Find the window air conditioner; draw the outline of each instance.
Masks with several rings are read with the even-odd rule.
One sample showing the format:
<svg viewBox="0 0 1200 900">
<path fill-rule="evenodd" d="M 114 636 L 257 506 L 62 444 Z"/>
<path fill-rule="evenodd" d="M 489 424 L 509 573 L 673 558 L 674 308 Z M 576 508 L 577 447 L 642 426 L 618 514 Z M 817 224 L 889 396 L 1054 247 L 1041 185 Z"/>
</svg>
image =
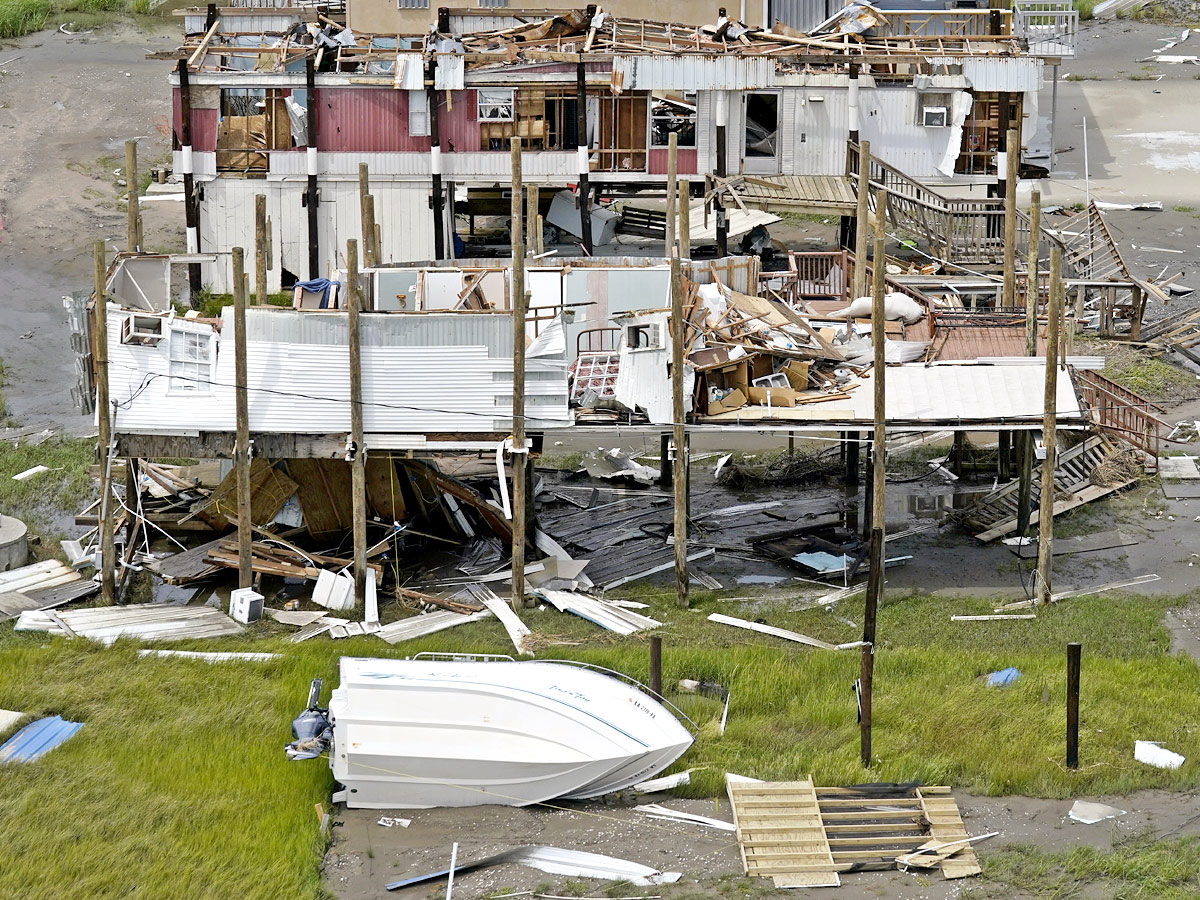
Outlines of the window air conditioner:
<svg viewBox="0 0 1200 900">
<path fill-rule="evenodd" d="M 948 123 L 947 107 L 925 107 L 922 109 L 923 117 L 922 125 L 926 127 L 946 127 Z"/>
</svg>

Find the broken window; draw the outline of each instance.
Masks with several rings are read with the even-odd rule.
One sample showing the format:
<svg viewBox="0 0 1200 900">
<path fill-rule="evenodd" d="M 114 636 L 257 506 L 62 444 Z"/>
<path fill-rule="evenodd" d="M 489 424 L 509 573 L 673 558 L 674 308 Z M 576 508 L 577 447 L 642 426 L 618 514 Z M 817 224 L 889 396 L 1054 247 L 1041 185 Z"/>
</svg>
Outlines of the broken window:
<svg viewBox="0 0 1200 900">
<path fill-rule="evenodd" d="M 917 124 L 926 127 L 947 127 L 950 123 L 951 94 L 940 92 L 932 93 L 926 92 L 920 94 Z"/>
<path fill-rule="evenodd" d="M 515 91 L 511 89 L 480 89 L 477 93 L 477 119 L 481 122 L 514 122 L 514 99 Z"/>
<path fill-rule="evenodd" d="M 668 145 L 671 132 L 677 134 L 677 147 L 696 147 L 697 104 L 695 92 L 674 93 L 654 92 L 651 99 L 651 146 L 664 147 Z"/>
<path fill-rule="evenodd" d="M 630 325 L 626 327 L 626 345 L 630 350 L 663 349 L 661 324 L 641 324 L 639 325 Z"/>
<path fill-rule="evenodd" d="M 211 393 L 212 334 L 182 330 L 172 330 L 169 345 L 170 392 Z"/>
<path fill-rule="evenodd" d="M 774 158 L 777 154 L 777 144 L 779 121 L 779 95 L 775 93 L 761 93 L 754 92 L 746 94 L 745 111 L 745 140 L 744 149 L 746 158 Z"/>
</svg>

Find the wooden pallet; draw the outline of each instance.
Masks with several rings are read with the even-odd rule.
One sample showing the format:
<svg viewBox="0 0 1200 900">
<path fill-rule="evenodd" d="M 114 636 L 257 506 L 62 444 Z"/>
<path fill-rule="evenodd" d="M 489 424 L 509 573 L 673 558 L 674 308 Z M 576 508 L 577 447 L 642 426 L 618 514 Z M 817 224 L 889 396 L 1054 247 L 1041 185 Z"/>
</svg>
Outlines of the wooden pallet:
<svg viewBox="0 0 1200 900">
<path fill-rule="evenodd" d="M 922 848 L 965 840 L 967 836 L 955 802 L 948 787 L 900 787 L 859 788 L 815 787 L 810 779 L 780 783 L 751 783 L 731 782 L 727 784 L 745 874 L 771 878 L 776 888 L 839 886 L 840 874 L 864 868 L 895 865 L 898 858 Z M 936 856 L 945 878 L 959 878 L 980 873 L 979 863 L 969 845 L 963 843 Z"/>
</svg>

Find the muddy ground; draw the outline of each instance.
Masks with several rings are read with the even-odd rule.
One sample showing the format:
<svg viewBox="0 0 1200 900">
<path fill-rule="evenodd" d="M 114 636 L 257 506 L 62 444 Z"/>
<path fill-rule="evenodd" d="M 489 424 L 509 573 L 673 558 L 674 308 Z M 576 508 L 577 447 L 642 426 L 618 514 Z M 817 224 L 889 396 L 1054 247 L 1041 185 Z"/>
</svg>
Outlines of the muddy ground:
<svg viewBox="0 0 1200 900">
<path fill-rule="evenodd" d="M 126 138 L 139 138 L 143 168 L 163 158 L 169 149 L 167 63 L 145 60 L 145 52 L 177 44 L 174 22 L 156 26 L 119 25 L 91 35 L 38 34 L 0 47 L 0 279 L 8 289 L 1 304 L 0 355 L 8 371 L 3 393 L 10 416 L 83 434 L 93 427 L 69 403 L 74 364 L 61 303 L 63 294 L 90 288 L 93 240 L 124 246 L 125 216 L 117 174 Z M 1156 275 L 1164 266 L 1200 290 L 1200 138 L 1193 115 L 1200 93 L 1194 67 L 1141 62 L 1181 27 L 1119 22 L 1084 26 L 1078 59 L 1065 62 L 1063 72 L 1081 79 L 1060 81 L 1054 146 L 1060 150 L 1056 171 L 1039 185 L 1046 203 L 1080 203 L 1088 193 L 1110 201 L 1163 200 L 1163 212 L 1113 212 L 1110 226 L 1138 275 Z M 327 866 L 329 888 L 344 898 L 380 897 L 384 881 L 445 867 L 453 840 L 466 861 L 521 842 L 543 843 L 616 855 L 685 873 L 681 884 L 652 893 L 740 896 L 751 891 L 741 875 L 736 846 L 727 833 L 644 820 L 626 807 L 592 805 L 530 810 L 488 809 L 414 811 L 409 829 L 379 827 L 377 811 L 343 810 Z M 1149 487 L 1081 511 L 1070 526 L 1078 533 L 1116 528 L 1131 532 L 1140 543 L 1118 550 L 1055 559 L 1059 587 L 1084 586 L 1152 572 L 1162 579 L 1140 589 L 1178 594 L 1192 590 L 1200 554 L 1200 500 L 1168 500 Z M 1121 798 L 1101 798 L 1131 812 L 1112 825 L 1082 826 L 1065 819 L 1069 802 L 957 795 L 970 834 L 999 829 L 1003 836 L 980 848 L 981 856 L 1014 841 L 1057 850 L 1087 842 L 1106 848 L 1116 836 L 1152 829 L 1157 834 L 1198 834 L 1195 795 L 1144 792 Z M 960 532 L 946 531 L 905 545 L 914 562 L 889 572 L 890 587 L 1021 596 L 1015 557 L 1001 546 L 980 547 Z M 848 877 L 839 897 L 938 898 L 956 896 L 970 885 L 890 872 Z M 966 489 L 935 478 L 890 494 L 889 527 L 919 525 L 930 505 L 953 506 Z M 535 889 L 566 893 L 565 879 L 507 866 L 459 878 L 457 890 L 466 897 Z M 165 201 L 144 206 L 145 232 L 152 249 L 182 249 L 182 205 Z M 643 443 L 644 437 L 582 430 L 548 439 L 558 452 Z M 1184 608 L 1169 617 L 1178 650 L 1200 650 L 1200 612 Z M 758 450 L 781 441 L 749 431 L 735 441 L 697 438 L 693 452 L 717 449 Z M 792 222 L 778 228 L 775 236 L 801 247 L 823 230 L 818 223 Z M 654 798 L 678 808 L 728 819 L 727 803 Z M 1151 319 L 1182 314 L 1200 306 L 1200 294 L 1148 312 Z M 1041 96 L 1041 141 L 1049 148 L 1050 82 Z M 1200 404 L 1190 402 L 1168 416 L 1195 419 Z M 1174 53 L 1200 51 L 1200 34 Z M 400 896 L 428 896 L 430 888 L 414 888 Z M 1087 180 L 1083 152 L 1084 121 L 1088 135 Z"/>
</svg>

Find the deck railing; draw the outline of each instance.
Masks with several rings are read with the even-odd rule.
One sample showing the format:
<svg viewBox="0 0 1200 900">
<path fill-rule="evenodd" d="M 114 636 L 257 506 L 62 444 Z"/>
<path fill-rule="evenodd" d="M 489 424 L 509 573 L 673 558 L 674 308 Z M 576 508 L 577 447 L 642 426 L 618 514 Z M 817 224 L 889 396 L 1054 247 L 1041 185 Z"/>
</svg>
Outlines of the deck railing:
<svg viewBox="0 0 1200 900">
<path fill-rule="evenodd" d="M 1144 452 L 1148 458 L 1147 463 L 1156 464 L 1161 444 L 1160 427 L 1168 425 L 1155 416 L 1155 412 L 1163 412 L 1162 408 L 1152 403 L 1145 398 L 1092 370 L 1081 370 L 1076 372 L 1075 378 L 1082 391 L 1083 398 L 1094 423 L 1099 427 Z"/>
</svg>

